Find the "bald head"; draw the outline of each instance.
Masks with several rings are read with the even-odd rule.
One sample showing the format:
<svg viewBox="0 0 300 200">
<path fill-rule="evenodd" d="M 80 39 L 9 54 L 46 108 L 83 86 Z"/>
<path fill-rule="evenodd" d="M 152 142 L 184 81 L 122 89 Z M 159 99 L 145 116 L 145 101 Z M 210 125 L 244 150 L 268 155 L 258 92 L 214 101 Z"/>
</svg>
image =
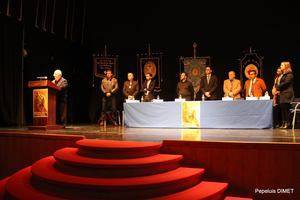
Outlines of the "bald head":
<svg viewBox="0 0 300 200">
<path fill-rule="evenodd" d="M 229 71 L 228 74 L 228 78 L 231 80 L 235 79 L 235 75 L 236 76 L 234 71 Z"/>
</svg>

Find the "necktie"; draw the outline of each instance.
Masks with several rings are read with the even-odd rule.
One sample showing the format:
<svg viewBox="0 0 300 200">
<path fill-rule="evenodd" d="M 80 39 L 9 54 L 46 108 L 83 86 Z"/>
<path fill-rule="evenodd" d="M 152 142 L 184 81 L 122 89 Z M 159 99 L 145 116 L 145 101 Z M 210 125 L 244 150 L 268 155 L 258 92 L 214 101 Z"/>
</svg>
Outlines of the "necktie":
<svg viewBox="0 0 300 200">
<path fill-rule="evenodd" d="M 149 93 L 148 89 L 150 85 L 150 82 L 152 81 L 148 81 L 147 84 L 147 90 L 146 95 L 150 94 Z"/>
<path fill-rule="evenodd" d="M 248 96 L 252 96 L 253 95 L 252 92 L 253 80 L 251 80 L 249 89 Z"/>
<path fill-rule="evenodd" d="M 210 75 L 208 75 L 207 78 L 207 83 L 209 84 L 210 79 Z"/>
</svg>

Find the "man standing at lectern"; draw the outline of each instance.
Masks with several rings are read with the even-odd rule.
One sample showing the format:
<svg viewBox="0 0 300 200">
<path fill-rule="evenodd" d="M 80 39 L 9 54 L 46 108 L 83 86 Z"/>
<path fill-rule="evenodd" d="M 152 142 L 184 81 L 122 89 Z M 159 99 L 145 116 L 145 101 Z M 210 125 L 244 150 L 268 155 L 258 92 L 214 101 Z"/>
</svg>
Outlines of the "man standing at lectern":
<svg viewBox="0 0 300 200">
<path fill-rule="evenodd" d="M 61 90 L 57 92 L 56 111 L 57 124 L 61 124 L 64 126 L 66 126 L 67 116 L 67 90 L 68 84 L 67 80 L 62 77 L 62 71 L 60 70 L 55 70 L 53 76 L 54 76 L 54 80 L 51 82 L 53 83 L 57 86 L 61 88 Z"/>
</svg>

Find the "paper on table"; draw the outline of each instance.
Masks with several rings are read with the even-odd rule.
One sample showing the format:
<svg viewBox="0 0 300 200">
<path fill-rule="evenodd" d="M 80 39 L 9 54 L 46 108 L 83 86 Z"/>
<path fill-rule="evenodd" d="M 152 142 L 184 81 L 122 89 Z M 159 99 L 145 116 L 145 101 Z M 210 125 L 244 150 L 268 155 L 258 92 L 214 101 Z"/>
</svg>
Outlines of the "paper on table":
<svg viewBox="0 0 300 200">
<path fill-rule="evenodd" d="M 246 100 L 258 100 L 258 97 L 246 97 Z"/>
<path fill-rule="evenodd" d="M 187 101 L 183 98 L 177 98 L 176 97 L 175 102 L 182 102 Z"/>
<path fill-rule="evenodd" d="M 138 100 L 134 100 L 126 99 L 126 103 L 140 103 L 140 101 Z"/>
</svg>

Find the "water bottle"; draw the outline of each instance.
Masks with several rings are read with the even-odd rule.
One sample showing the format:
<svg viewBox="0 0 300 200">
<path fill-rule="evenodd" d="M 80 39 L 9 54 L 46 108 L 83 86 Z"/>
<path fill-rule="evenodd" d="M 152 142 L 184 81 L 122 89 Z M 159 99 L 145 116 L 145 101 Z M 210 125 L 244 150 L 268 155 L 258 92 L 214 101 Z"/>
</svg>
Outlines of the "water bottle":
<svg viewBox="0 0 300 200">
<path fill-rule="evenodd" d="M 202 101 L 205 101 L 205 97 L 203 93 L 202 96 Z"/>
<path fill-rule="evenodd" d="M 143 95 L 141 98 L 141 102 L 145 101 L 144 100 Z"/>
<path fill-rule="evenodd" d="M 179 96 L 179 99 L 182 99 L 181 93 Z"/>
<path fill-rule="evenodd" d="M 265 94 L 265 96 L 269 96 L 268 91 L 266 91 Z"/>
<path fill-rule="evenodd" d="M 157 95 L 157 99 L 160 99 L 159 95 Z"/>
</svg>

